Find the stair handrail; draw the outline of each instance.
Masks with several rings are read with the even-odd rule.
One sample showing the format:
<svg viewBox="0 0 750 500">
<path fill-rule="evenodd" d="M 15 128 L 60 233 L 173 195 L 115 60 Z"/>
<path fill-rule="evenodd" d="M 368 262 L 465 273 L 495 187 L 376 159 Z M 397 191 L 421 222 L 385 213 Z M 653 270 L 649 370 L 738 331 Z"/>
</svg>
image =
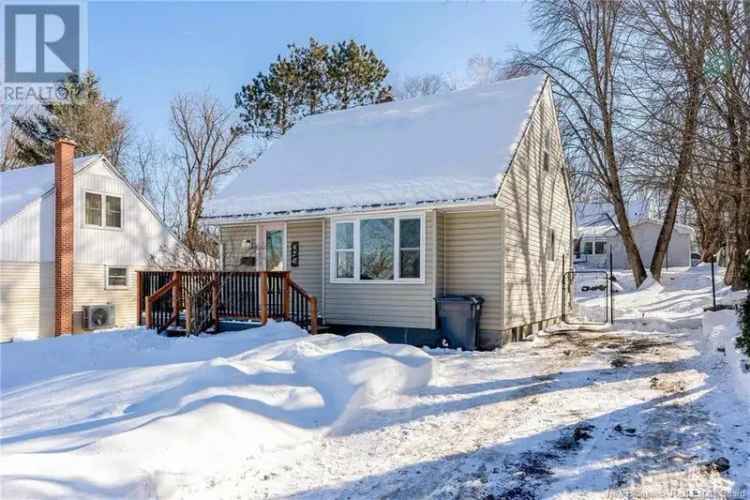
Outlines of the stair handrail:
<svg viewBox="0 0 750 500">
<path fill-rule="evenodd" d="M 285 281 L 288 289 L 284 295 L 285 307 L 285 319 L 289 319 L 289 304 L 291 300 L 291 295 L 292 291 L 295 291 L 305 298 L 309 304 L 310 312 L 309 311 L 310 321 L 310 333 L 313 335 L 317 334 L 318 330 L 318 322 L 317 299 L 316 297 L 310 294 L 290 277 L 287 277 Z"/>
<path fill-rule="evenodd" d="M 146 298 L 146 311 L 147 327 L 151 329 L 154 328 L 153 315 L 153 305 L 168 292 L 174 289 L 172 303 L 172 315 L 169 320 L 165 325 L 160 325 L 159 331 L 162 331 L 174 322 L 176 321 L 179 315 L 179 310 L 175 308 L 175 304 L 178 293 L 180 281 L 179 273 L 176 272 L 171 280 Z"/>
</svg>

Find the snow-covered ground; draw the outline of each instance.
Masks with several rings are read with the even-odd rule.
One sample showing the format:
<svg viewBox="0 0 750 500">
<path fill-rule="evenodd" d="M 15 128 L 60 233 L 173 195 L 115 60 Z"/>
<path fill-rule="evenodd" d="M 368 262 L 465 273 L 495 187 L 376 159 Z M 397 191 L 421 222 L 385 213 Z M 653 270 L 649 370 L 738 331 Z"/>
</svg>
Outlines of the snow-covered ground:
<svg viewBox="0 0 750 500">
<path fill-rule="evenodd" d="M 0 469 L 3 497 L 254 498 L 591 498 L 748 497 L 750 484 L 750 403 L 744 400 L 725 347 L 733 316 L 725 311 L 708 317 L 706 334 L 701 326 L 711 287 L 704 269 L 668 273 L 664 283 L 634 292 L 622 275 L 616 305 L 619 322 L 614 329 L 590 325 L 561 327 L 493 352 L 467 353 L 384 344 L 372 335 L 311 337 L 287 323 L 213 337 L 166 339 L 147 331 L 120 331 L 0 346 L 2 423 Z M 583 294 L 578 304 L 582 315 L 594 315 L 601 302 Z M 720 473 L 705 464 L 722 456 L 729 460 L 730 470 Z"/>
</svg>

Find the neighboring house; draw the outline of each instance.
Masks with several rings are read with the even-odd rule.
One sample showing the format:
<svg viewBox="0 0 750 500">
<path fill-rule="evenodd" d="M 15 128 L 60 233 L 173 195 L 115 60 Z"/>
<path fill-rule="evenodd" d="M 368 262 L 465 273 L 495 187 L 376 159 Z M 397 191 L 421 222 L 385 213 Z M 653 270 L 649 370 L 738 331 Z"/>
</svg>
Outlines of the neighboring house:
<svg viewBox="0 0 750 500">
<path fill-rule="evenodd" d="M 219 226 L 225 270 L 290 270 L 294 281 L 318 298 L 321 320 L 335 332 L 374 331 L 391 340 L 410 341 L 436 332 L 435 298 L 447 294 L 478 294 L 485 299 L 481 317 L 482 345 L 496 345 L 514 336 L 520 337 L 562 316 L 562 275 L 572 261 L 573 214 L 550 83 L 542 77 L 532 76 L 445 94 L 327 113 L 304 118 L 211 202 L 203 222 Z"/>
<path fill-rule="evenodd" d="M 604 209 L 598 214 L 587 214 L 583 223 L 578 225 L 575 246 L 576 261 L 592 267 L 601 268 L 609 268 L 609 254 L 611 248 L 613 269 L 626 269 L 630 267 L 622 239 L 614 224 L 614 216 L 607 211 L 612 207 L 601 207 Z M 654 219 L 651 211 L 642 204 L 638 204 L 636 208 L 628 207 L 632 233 L 643 263 L 647 268 L 651 262 L 661 228 L 661 223 Z M 695 239 L 695 229 L 683 224 L 676 223 L 671 237 L 665 262 L 665 267 L 685 267 L 691 265 L 691 255 Z M 583 218 L 579 215 L 578 221 Z"/>
<path fill-rule="evenodd" d="M 56 146 L 55 163 L 19 169 L 0 173 L 0 340 L 44 337 L 81 330 L 87 321 L 83 313 L 85 306 L 109 305 L 115 309 L 111 323 L 120 327 L 137 323 L 135 271 L 149 266 L 154 257 L 180 248 L 178 242 L 146 201 L 103 156 L 74 158 L 75 145 L 66 141 L 59 141 Z M 109 306 L 104 312 L 112 312 Z"/>
</svg>

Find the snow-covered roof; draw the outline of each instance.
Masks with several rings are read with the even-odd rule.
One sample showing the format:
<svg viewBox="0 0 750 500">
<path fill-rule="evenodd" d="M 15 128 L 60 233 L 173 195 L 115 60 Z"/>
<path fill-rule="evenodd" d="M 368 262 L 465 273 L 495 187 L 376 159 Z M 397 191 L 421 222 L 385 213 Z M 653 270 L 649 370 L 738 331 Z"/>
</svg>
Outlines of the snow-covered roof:
<svg viewBox="0 0 750 500">
<path fill-rule="evenodd" d="M 530 76 L 443 94 L 325 113 L 304 118 L 265 152 L 258 161 L 235 179 L 207 205 L 205 216 L 210 219 L 260 217 L 285 213 L 346 211 L 379 207 L 490 200 L 496 193 L 544 81 L 543 76 Z"/>
<path fill-rule="evenodd" d="M 597 237 L 614 236 L 618 233 L 612 224 L 597 224 L 599 225 L 581 226 L 577 226 L 577 237 Z M 681 234 L 686 234 L 693 235 L 696 231 L 690 226 L 676 222 L 674 226 L 674 231 Z M 662 222 L 649 218 L 642 218 L 631 222 L 631 227 L 636 227 L 645 224 L 653 224 L 661 226 Z"/>
<path fill-rule="evenodd" d="M 42 197 L 54 187 L 54 164 L 51 163 L 0 172 L 0 225 L 32 202 Z M 102 157 L 99 154 L 74 159 L 74 169 L 76 173 L 89 164 Z"/>
</svg>

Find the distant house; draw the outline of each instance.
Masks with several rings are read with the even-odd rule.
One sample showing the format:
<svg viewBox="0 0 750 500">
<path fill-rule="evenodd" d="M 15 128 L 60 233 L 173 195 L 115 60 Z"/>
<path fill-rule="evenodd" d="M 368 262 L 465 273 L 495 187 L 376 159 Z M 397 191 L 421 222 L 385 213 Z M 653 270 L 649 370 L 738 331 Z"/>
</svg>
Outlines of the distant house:
<svg viewBox="0 0 750 500">
<path fill-rule="evenodd" d="M 615 226 L 615 220 L 611 205 L 605 202 L 577 206 L 577 237 L 575 241 L 575 252 L 577 261 L 593 267 L 604 268 L 609 267 L 609 254 L 612 250 L 613 269 L 626 269 L 630 267 L 622 239 Z M 648 201 L 640 200 L 628 204 L 628 213 L 635 242 L 639 250 L 644 265 L 648 267 L 652 259 L 662 224 L 656 218 L 656 212 Z M 674 228 L 665 260 L 665 267 L 685 267 L 691 265 L 691 255 L 695 240 L 695 230 L 688 225 L 677 223 Z"/>
<path fill-rule="evenodd" d="M 476 294 L 485 298 L 481 319 L 481 344 L 488 347 L 524 335 L 559 319 L 562 313 L 562 275 L 571 265 L 574 218 L 550 83 L 542 77 L 531 76 L 444 94 L 327 113 L 304 118 L 209 204 L 204 222 L 219 227 L 225 270 L 287 270 L 303 288 L 318 298 L 320 320 L 334 332 L 373 331 L 391 340 L 409 341 L 437 331 L 438 326 L 434 299 L 446 294 Z"/>
<path fill-rule="evenodd" d="M 61 140 L 56 146 L 56 160 L 54 164 L 34 166 L 0 173 L 0 328 L 0 341 L 44 337 L 102 326 L 124 326 L 136 323 L 135 271 L 149 266 L 155 256 L 178 248 L 178 241 L 163 224 L 151 207 L 102 155 L 74 159 L 74 144 Z M 89 306 L 104 306 L 93 309 Z"/>
</svg>

